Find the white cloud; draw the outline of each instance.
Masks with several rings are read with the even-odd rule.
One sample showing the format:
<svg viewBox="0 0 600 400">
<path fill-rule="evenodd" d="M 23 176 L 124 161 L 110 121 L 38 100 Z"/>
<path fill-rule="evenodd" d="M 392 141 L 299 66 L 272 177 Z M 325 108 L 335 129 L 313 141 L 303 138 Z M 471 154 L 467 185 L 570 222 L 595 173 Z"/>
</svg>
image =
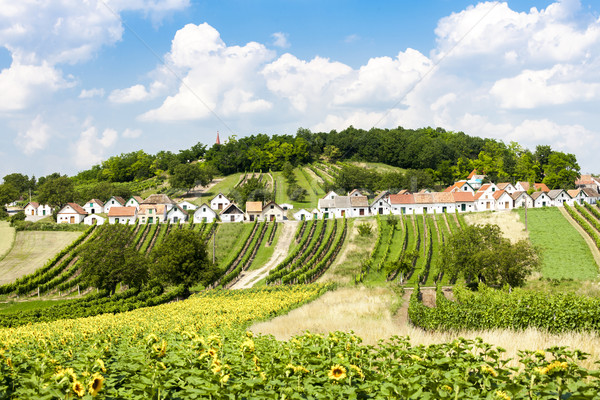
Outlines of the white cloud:
<svg viewBox="0 0 600 400">
<path fill-rule="evenodd" d="M 261 44 L 254 42 L 248 43 L 244 46 L 226 46 L 216 29 L 205 23 L 200 25 L 188 24 L 177 32 L 172 42 L 171 52 L 166 57 L 170 66 L 184 76 L 177 93 L 167 97 L 161 106 L 143 114 L 140 119 L 148 121 L 155 120 L 164 121 L 201 119 L 211 115 L 211 110 L 221 112 L 220 108 L 223 104 L 223 95 L 234 88 L 254 95 L 257 70 L 266 62 L 273 58 L 274 53 Z M 267 103 L 256 103 L 247 109 L 262 110 Z M 154 84 L 161 84 L 165 87 L 169 86 L 165 82 L 155 81 Z"/>
<path fill-rule="evenodd" d="M 23 109 L 47 95 L 60 89 L 73 86 L 73 82 L 68 82 L 63 79 L 61 72 L 50 66 L 46 62 L 38 66 L 21 64 L 14 61 L 9 68 L 3 69 L 0 73 L 0 111 L 15 111 Z"/>
<path fill-rule="evenodd" d="M 347 43 L 352 43 L 358 41 L 360 38 L 361 37 L 356 34 L 353 34 L 349 35 L 344 38 L 344 42 Z"/>
<path fill-rule="evenodd" d="M 145 100 L 149 98 L 150 94 L 143 85 L 139 84 L 130 87 L 125 89 L 121 89 L 115 90 L 109 95 L 109 101 L 116 103 L 125 103 L 136 102 L 141 100 Z"/>
<path fill-rule="evenodd" d="M 79 138 L 73 147 L 73 158 L 76 166 L 80 168 L 88 168 L 102 161 L 105 156 L 106 150 L 110 148 L 116 143 L 118 136 L 117 132 L 112 129 L 106 129 L 99 135 L 96 127 L 90 126 L 81 133 Z"/>
<path fill-rule="evenodd" d="M 286 33 L 280 32 L 276 32 L 271 35 L 273 38 L 273 45 L 277 47 L 283 48 L 287 48 L 291 46 L 288 40 L 288 34 Z"/>
<path fill-rule="evenodd" d="M 32 122 L 29 128 L 23 132 L 19 132 L 15 140 L 15 144 L 22 149 L 23 153 L 27 155 L 31 155 L 38 151 L 45 149 L 51 136 L 49 126 L 43 122 L 42 118 L 39 114 Z"/>
<path fill-rule="evenodd" d="M 263 99 L 254 99 L 254 95 L 252 93 L 239 89 L 232 89 L 225 93 L 222 108 L 222 112 L 226 115 L 232 115 L 236 113 L 250 113 L 263 112 L 272 109 L 273 105 L 272 103 Z"/>
<path fill-rule="evenodd" d="M 88 90 L 84 89 L 80 92 L 79 98 L 82 99 L 86 99 L 96 97 L 104 97 L 105 92 L 104 89 L 93 88 Z"/>
<path fill-rule="evenodd" d="M 139 129 L 129 129 L 129 128 L 125 130 L 122 135 L 124 138 L 133 139 L 140 137 L 142 135 L 142 131 Z"/>
</svg>

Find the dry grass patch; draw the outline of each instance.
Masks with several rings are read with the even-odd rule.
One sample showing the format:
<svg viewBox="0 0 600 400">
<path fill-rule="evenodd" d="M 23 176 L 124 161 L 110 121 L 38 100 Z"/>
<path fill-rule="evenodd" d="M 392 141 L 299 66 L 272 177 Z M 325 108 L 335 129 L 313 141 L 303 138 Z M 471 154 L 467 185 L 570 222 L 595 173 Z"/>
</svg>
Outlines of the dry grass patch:
<svg viewBox="0 0 600 400">
<path fill-rule="evenodd" d="M 520 219 L 518 214 L 513 212 L 485 212 L 481 213 L 475 213 L 465 214 L 464 218 L 467 223 L 471 225 L 479 224 L 481 225 L 490 224 L 494 224 L 499 226 L 502 232 L 503 236 L 514 242 L 525 239 L 528 239 L 528 235 L 525 229 L 525 225 Z"/>
<path fill-rule="evenodd" d="M 19 277 L 33 272 L 44 265 L 47 261 L 82 234 L 82 232 L 60 232 L 38 231 L 24 231 L 17 232 L 14 245 L 12 249 L 0 263 L 0 284 L 10 283 Z"/>
<path fill-rule="evenodd" d="M 376 344 L 381 339 L 386 339 L 394 335 L 409 336 L 413 346 L 436 344 L 450 342 L 459 337 L 473 339 L 480 337 L 486 342 L 506 349 L 505 358 L 518 359 L 518 351 L 527 349 L 531 350 L 544 349 L 554 346 L 566 346 L 578 349 L 590 354 L 590 359 L 583 361 L 581 365 L 587 368 L 596 368 L 594 361 L 600 360 L 600 336 L 589 333 L 550 334 L 534 329 L 522 331 L 500 330 L 452 332 L 428 332 L 413 326 L 408 322 L 406 313 L 408 299 L 411 293 L 404 294 L 404 302 L 396 316 L 393 311 L 398 305 L 399 296 L 390 288 L 381 287 L 377 288 L 355 287 L 357 288 L 343 288 L 327 293 L 320 298 L 273 320 L 256 324 L 250 328 L 254 332 L 273 335 L 279 340 L 286 340 L 305 331 L 325 334 L 331 331 L 353 331 L 364 340 L 364 344 Z"/>
</svg>

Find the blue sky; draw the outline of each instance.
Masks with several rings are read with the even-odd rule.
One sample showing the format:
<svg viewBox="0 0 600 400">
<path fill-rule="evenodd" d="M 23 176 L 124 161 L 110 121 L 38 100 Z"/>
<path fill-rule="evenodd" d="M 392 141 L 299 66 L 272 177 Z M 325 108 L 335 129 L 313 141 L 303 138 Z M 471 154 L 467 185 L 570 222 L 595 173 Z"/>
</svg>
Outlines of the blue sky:
<svg viewBox="0 0 600 400">
<path fill-rule="evenodd" d="M 596 159 L 600 149 L 600 123 L 597 113 L 600 97 L 600 5 L 590 0 L 479 2 L 457 0 L 407 1 L 279 1 L 111 0 L 15 1 L 0 0 L 0 177 L 15 171 L 38 176 L 56 172 L 73 174 L 116 154 L 141 149 L 151 153 L 186 148 L 198 142 L 213 144 L 217 129 L 223 138 L 261 133 L 293 134 L 300 126 L 315 131 L 354 127 L 373 128 L 438 126 L 479 136 L 517 142 L 532 149 L 538 144 L 550 144 L 555 149 L 577 154 L 583 172 L 600 172 Z"/>
</svg>

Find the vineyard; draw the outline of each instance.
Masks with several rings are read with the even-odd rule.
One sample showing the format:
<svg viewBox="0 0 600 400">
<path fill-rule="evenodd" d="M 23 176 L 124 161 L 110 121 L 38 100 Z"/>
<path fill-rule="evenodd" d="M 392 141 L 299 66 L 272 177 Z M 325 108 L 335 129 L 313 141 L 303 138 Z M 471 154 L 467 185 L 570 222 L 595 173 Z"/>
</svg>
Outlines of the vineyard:
<svg viewBox="0 0 600 400">
<path fill-rule="evenodd" d="M 439 281 L 445 284 L 455 282 L 455 277 L 444 276 L 439 270 L 440 256 L 441 250 L 446 237 L 461 229 L 465 223 L 461 214 L 445 214 L 386 216 L 377 216 L 377 240 L 368 260 L 363 263 L 361 271 L 355 278 L 355 282 L 362 282 L 367 281 L 380 282 L 391 281 L 408 284 L 419 283 L 425 285 L 432 285 Z"/>
<path fill-rule="evenodd" d="M 307 333 L 285 342 L 276 341 L 270 336 L 257 336 L 244 330 L 251 322 L 282 314 L 317 297 L 330 288 L 320 285 L 301 285 L 234 291 L 207 291 L 183 301 L 117 314 L 37 324 L 10 329 L 0 329 L 0 399 L 27 398 L 88 398 L 167 399 L 200 398 L 360 398 L 364 399 L 447 398 L 477 399 L 484 394 L 497 398 L 594 398 L 600 387 L 596 373 L 578 366 L 577 362 L 586 358 L 583 353 L 563 348 L 521 352 L 516 368 L 508 367 L 502 350 L 479 340 L 460 339 L 450 343 L 427 346 L 412 346 L 408 338 L 395 337 L 377 346 L 363 346 L 359 337 L 349 333 L 335 332 L 324 335 Z"/>
</svg>

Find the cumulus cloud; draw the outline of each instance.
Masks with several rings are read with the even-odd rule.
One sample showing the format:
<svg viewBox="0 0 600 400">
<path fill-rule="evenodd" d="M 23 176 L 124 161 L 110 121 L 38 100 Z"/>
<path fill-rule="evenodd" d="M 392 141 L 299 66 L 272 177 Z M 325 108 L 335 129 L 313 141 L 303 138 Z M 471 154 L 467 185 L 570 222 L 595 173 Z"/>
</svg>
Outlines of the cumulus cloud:
<svg viewBox="0 0 600 400">
<path fill-rule="evenodd" d="M 188 24 L 177 32 L 172 42 L 171 52 L 166 57 L 168 63 L 174 70 L 181 71 L 183 78 L 176 93 L 167 97 L 161 106 L 143 114 L 140 119 L 148 121 L 157 120 L 161 121 L 192 120 L 208 117 L 213 111 L 221 112 L 225 94 L 233 89 L 237 89 L 249 93 L 252 98 L 255 93 L 255 79 L 258 68 L 273 57 L 274 53 L 261 44 L 252 41 L 243 46 L 228 46 L 221 40 L 219 32 L 207 23 L 198 25 Z M 250 107 L 259 110 L 265 108 L 266 102 L 259 102 Z"/>
<path fill-rule="evenodd" d="M 84 89 L 80 92 L 79 97 L 81 99 L 87 99 L 95 97 L 104 97 L 105 92 L 104 89 L 93 88 L 88 90 Z"/>
<path fill-rule="evenodd" d="M 286 33 L 280 32 L 276 32 L 271 35 L 273 39 L 273 45 L 277 47 L 283 48 L 287 48 L 291 46 L 288 40 L 288 34 Z"/>
<path fill-rule="evenodd" d="M 23 153 L 27 155 L 31 155 L 46 148 L 51 136 L 50 127 L 44 123 L 42 118 L 39 114 L 32 122 L 29 128 L 25 131 L 19 132 L 15 140 L 15 144 L 22 149 Z"/>
<path fill-rule="evenodd" d="M 79 138 L 73 146 L 73 157 L 75 165 L 80 168 L 88 168 L 102 161 L 105 157 L 105 152 L 116 143 L 118 136 L 117 132 L 113 129 L 106 129 L 99 135 L 97 128 L 93 126 L 90 126 L 81 133 Z"/>
</svg>

